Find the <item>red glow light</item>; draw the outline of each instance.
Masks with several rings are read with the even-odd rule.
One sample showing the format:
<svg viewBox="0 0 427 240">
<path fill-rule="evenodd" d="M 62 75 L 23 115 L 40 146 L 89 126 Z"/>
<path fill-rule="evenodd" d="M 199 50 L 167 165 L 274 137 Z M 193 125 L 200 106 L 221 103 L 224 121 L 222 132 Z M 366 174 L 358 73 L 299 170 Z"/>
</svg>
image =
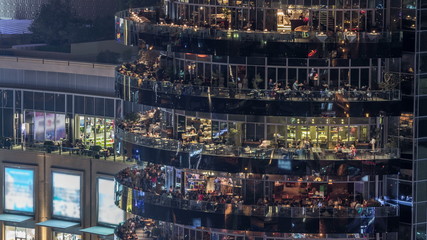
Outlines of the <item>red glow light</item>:
<svg viewBox="0 0 427 240">
<path fill-rule="evenodd" d="M 317 53 L 317 50 L 312 50 L 308 53 L 308 57 L 311 57 Z"/>
</svg>

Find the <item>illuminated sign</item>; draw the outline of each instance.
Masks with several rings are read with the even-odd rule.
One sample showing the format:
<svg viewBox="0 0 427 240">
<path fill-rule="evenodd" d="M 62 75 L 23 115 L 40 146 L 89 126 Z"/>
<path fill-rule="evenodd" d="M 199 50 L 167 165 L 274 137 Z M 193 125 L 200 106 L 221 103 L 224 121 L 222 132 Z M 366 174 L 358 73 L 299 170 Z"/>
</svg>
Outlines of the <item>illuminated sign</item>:
<svg viewBox="0 0 427 240">
<path fill-rule="evenodd" d="M 124 221 L 124 211 L 116 206 L 114 202 L 114 181 L 100 178 L 98 181 L 98 222 L 116 225 Z"/>
<path fill-rule="evenodd" d="M 9 210 L 17 211 L 34 213 L 34 172 L 33 170 L 13 168 L 5 167 L 5 195 L 4 199 L 5 205 L 5 209 Z"/>
<path fill-rule="evenodd" d="M 81 182 L 81 177 L 78 175 L 61 173 L 53 172 L 53 183 L 53 215 L 56 216 L 78 219 L 80 218 L 81 198 L 80 190 Z"/>
</svg>

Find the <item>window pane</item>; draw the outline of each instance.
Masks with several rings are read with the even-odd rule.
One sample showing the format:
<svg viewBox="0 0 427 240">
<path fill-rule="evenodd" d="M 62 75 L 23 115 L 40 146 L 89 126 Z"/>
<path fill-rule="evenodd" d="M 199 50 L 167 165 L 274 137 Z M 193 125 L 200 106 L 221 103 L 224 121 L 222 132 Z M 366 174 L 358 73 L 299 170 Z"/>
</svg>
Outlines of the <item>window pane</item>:
<svg viewBox="0 0 427 240">
<path fill-rule="evenodd" d="M 426 201 L 427 199 L 427 190 L 426 192 L 427 186 L 427 182 L 420 182 L 416 184 L 417 201 Z"/>
</svg>

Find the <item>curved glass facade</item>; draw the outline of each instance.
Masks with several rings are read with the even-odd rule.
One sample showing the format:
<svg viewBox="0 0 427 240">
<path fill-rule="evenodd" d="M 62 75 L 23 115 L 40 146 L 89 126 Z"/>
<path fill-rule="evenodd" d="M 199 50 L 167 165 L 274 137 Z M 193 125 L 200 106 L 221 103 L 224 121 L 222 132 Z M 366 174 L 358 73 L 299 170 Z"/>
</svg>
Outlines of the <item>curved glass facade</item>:
<svg viewBox="0 0 427 240">
<path fill-rule="evenodd" d="M 402 122 L 401 74 L 402 38 L 399 14 L 400 4 L 378 1 L 231 1 L 184 1 L 165 1 L 161 7 L 129 10 L 116 13 L 116 40 L 128 45 L 138 45 L 141 49 L 139 59 L 132 63 L 125 63 L 116 68 L 116 94 L 125 101 L 140 104 L 142 112 L 128 111 L 116 129 L 116 139 L 125 158 L 136 160 L 141 168 L 129 169 L 116 175 L 116 202 L 121 208 L 140 216 L 187 227 L 210 229 L 212 240 L 215 228 L 225 232 L 246 231 L 244 238 L 251 239 L 252 232 L 265 239 L 277 233 L 280 240 L 288 234 L 301 234 L 302 238 L 323 238 L 322 234 L 331 234 L 328 239 L 353 236 L 368 239 L 373 237 L 391 239 L 397 235 L 398 208 L 389 201 L 393 187 L 385 180 L 399 171 L 399 127 Z M 339 202 L 364 201 L 377 203 L 373 209 L 366 203 L 359 212 L 343 203 L 329 209 L 327 202 L 335 197 L 332 187 L 343 190 Z"/>
</svg>

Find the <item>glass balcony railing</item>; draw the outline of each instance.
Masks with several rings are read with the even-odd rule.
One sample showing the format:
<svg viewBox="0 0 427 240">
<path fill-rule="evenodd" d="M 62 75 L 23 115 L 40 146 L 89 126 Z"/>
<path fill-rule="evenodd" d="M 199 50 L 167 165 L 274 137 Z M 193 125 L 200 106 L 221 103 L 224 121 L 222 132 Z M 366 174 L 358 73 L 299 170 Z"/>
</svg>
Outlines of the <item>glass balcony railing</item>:
<svg viewBox="0 0 427 240">
<path fill-rule="evenodd" d="M 222 29 L 213 25 L 209 27 L 203 26 L 194 26 L 190 24 L 182 23 L 153 23 L 148 19 L 137 14 L 141 9 L 134 9 L 131 11 L 123 11 L 116 14 L 116 17 L 133 22 L 137 33 L 144 33 L 152 35 L 168 37 L 176 39 L 181 38 L 207 39 L 241 41 L 274 42 L 298 42 L 302 43 L 306 42 L 329 43 L 340 43 L 344 42 L 355 43 L 366 42 L 364 43 L 387 42 L 392 42 L 392 39 L 401 39 L 401 32 L 359 32 L 353 31 L 329 33 L 327 34 L 321 31 L 315 30 L 308 25 L 301 26 L 300 30 L 276 31 L 242 30 Z"/>
<path fill-rule="evenodd" d="M 334 90 L 321 91 L 281 89 L 277 90 L 251 89 L 227 88 L 211 87 L 188 84 L 174 83 L 167 81 L 143 80 L 139 77 L 128 76 L 129 73 L 123 73 L 116 71 L 116 83 L 135 90 L 143 90 L 152 91 L 157 93 L 192 96 L 198 97 L 231 99 L 276 101 L 306 101 L 329 102 L 335 101 L 344 103 L 347 102 L 359 102 L 382 101 L 400 101 L 400 90 L 352 90 L 348 91 Z"/>
<path fill-rule="evenodd" d="M 211 240 L 211 236 L 221 236 L 223 240 L 237 240 L 252 239 L 255 237 L 259 237 L 261 233 L 266 239 L 283 240 L 293 240 L 297 239 L 312 240 L 325 240 L 324 233 L 311 234 L 309 233 L 293 233 L 271 232 L 247 231 L 240 231 L 223 229 L 196 227 L 196 228 L 192 225 L 184 225 L 173 223 L 161 222 L 154 221 L 150 219 L 148 224 L 146 223 L 147 219 L 138 217 L 128 219 L 125 223 L 121 223 L 115 230 L 115 236 L 120 240 L 125 240 L 134 239 L 136 232 L 141 238 L 137 240 L 142 240 L 150 237 L 156 239 L 181 240 L 186 238 L 190 234 L 193 236 L 197 236 L 196 240 L 202 239 Z M 367 233 L 342 233 L 336 234 L 328 234 L 328 237 L 332 238 L 335 240 L 375 240 L 375 236 L 371 236 Z M 175 227 L 175 230 L 171 232 L 172 227 Z"/>
<path fill-rule="evenodd" d="M 226 157 L 236 157 L 258 159 L 279 159 L 302 160 L 324 160 L 328 161 L 335 160 L 345 160 L 366 161 L 395 159 L 399 157 L 399 151 L 397 148 L 377 149 L 358 149 L 355 155 L 352 156 L 350 150 L 343 150 L 343 152 L 336 152 L 332 150 L 317 148 L 312 148 L 308 151 L 304 149 L 288 148 L 269 148 L 243 147 L 221 144 L 209 144 L 193 143 L 183 144 L 180 140 L 156 137 L 149 137 L 126 131 L 116 127 L 116 137 L 130 143 L 150 148 L 155 148 L 160 150 L 169 151 L 185 152 L 192 156 L 200 154 L 203 155 L 212 155 Z"/>
<path fill-rule="evenodd" d="M 46 146 L 42 144 L 21 144 L 19 145 L 12 145 L 9 147 L 2 146 L 1 148 L 9 150 L 18 151 L 40 153 L 47 154 L 75 156 L 90 159 L 96 159 L 114 161 L 124 161 L 123 156 L 116 156 L 112 148 L 101 148 L 97 149 L 89 147 L 90 148 L 69 147 L 65 147 L 58 145 L 48 145 Z"/>
<path fill-rule="evenodd" d="M 398 207 L 391 205 L 375 207 L 362 207 L 358 208 L 344 207 L 292 207 L 284 205 L 256 205 L 232 204 L 193 200 L 178 199 L 170 198 L 152 193 L 146 192 L 141 192 L 138 194 L 128 194 L 128 192 L 139 191 L 141 190 L 122 185 L 116 178 L 116 189 L 121 189 L 116 192 L 116 199 L 128 198 L 130 195 L 133 199 L 126 199 L 126 202 L 138 202 L 143 201 L 144 205 L 149 204 L 165 207 L 174 208 L 190 211 L 198 211 L 208 213 L 231 215 L 256 216 L 261 217 L 301 218 L 364 218 L 387 217 L 393 217 L 398 216 Z M 132 204 L 132 212 L 138 213 L 138 205 Z"/>
</svg>

